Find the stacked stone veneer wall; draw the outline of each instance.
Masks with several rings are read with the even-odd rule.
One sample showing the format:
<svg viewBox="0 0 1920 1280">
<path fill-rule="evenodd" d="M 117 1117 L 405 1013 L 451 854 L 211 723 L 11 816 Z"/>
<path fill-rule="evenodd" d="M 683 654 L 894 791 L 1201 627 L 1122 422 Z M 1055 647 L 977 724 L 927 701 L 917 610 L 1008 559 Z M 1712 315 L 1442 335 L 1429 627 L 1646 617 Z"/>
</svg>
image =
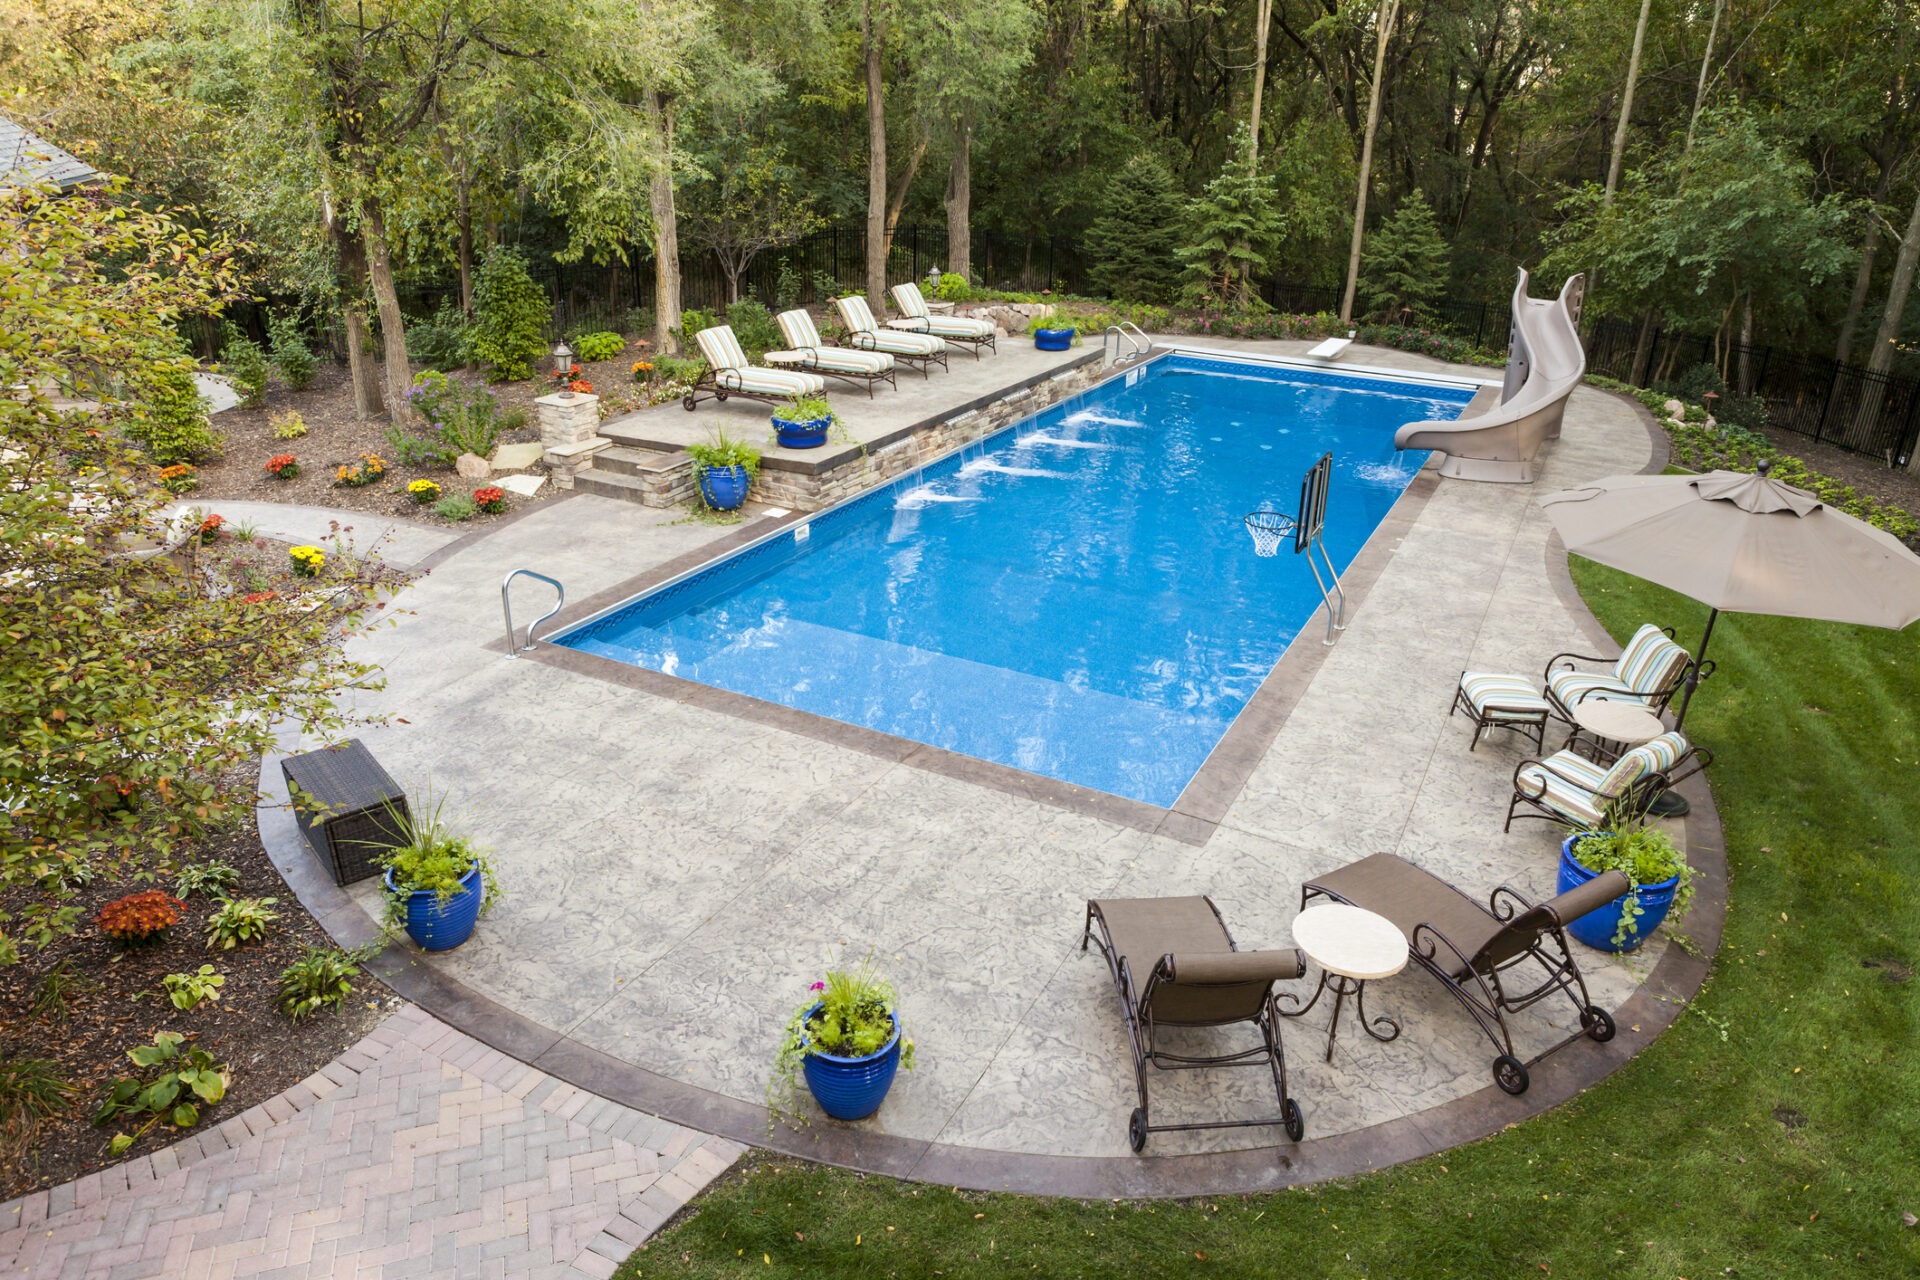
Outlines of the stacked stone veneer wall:
<svg viewBox="0 0 1920 1280">
<path fill-rule="evenodd" d="M 897 477 L 1091 386 L 1107 372 L 1096 363 L 1071 369 L 965 413 L 914 428 L 907 436 L 868 449 L 866 455 L 819 473 L 795 472 L 763 463 L 753 491 L 756 500 L 801 511 L 820 510 Z"/>
</svg>

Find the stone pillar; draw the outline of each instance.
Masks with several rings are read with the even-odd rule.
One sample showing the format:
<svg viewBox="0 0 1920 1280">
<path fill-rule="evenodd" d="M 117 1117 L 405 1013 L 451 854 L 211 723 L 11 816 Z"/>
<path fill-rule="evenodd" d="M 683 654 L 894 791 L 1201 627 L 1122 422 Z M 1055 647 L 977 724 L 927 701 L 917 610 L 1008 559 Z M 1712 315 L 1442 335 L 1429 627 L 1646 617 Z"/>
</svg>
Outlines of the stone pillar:
<svg viewBox="0 0 1920 1280">
<path fill-rule="evenodd" d="M 539 397 L 535 400 L 542 443 L 547 449 L 586 442 L 596 437 L 599 420 L 599 397 L 589 393 L 556 392 Z"/>
</svg>

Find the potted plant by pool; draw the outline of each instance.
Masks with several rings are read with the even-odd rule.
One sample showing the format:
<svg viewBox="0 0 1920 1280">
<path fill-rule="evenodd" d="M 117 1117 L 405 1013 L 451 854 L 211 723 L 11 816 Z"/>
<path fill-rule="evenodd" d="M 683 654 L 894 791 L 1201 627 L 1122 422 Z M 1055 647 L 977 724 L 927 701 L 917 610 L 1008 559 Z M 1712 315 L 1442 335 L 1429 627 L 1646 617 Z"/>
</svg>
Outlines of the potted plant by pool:
<svg viewBox="0 0 1920 1280">
<path fill-rule="evenodd" d="M 1620 870 L 1630 881 L 1629 893 L 1565 926 L 1577 939 L 1600 950 L 1628 951 L 1637 949 L 1672 912 L 1677 920 L 1685 914 L 1693 895 L 1695 872 L 1666 831 L 1646 825 L 1642 818 L 1616 815 L 1607 821 L 1605 829 L 1576 829 L 1563 842 L 1559 861 L 1558 892 L 1565 892 L 1608 870 Z"/>
<path fill-rule="evenodd" d="M 711 442 L 686 446 L 686 451 L 693 461 L 696 482 L 703 502 L 708 508 L 718 511 L 734 511 L 744 503 L 750 485 L 759 468 L 761 455 L 758 449 L 744 441 L 732 439 L 722 430 L 717 429 Z"/>
<path fill-rule="evenodd" d="M 1034 318 L 1032 332 L 1036 349 L 1048 351 L 1064 351 L 1069 349 L 1077 337 L 1077 329 L 1071 326 L 1061 327 L 1049 327 L 1042 318 Z"/>
<path fill-rule="evenodd" d="M 467 837 L 454 834 L 442 817 L 444 798 L 416 815 L 396 809 L 388 811 L 389 826 L 401 837 L 402 843 L 386 851 L 383 859 L 390 925 L 403 928 L 425 951 L 443 951 L 459 946 L 472 935 L 479 917 L 493 907 L 500 893 L 488 858 Z"/>
<path fill-rule="evenodd" d="M 879 1109 L 899 1068 L 914 1069 L 914 1043 L 904 1032 L 897 1010 L 897 997 L 891 984 L 877 972 L 870 954 L 857 970 L 831 971 L 810 986 L 808 996 L 789 1020 L 777 1058 L 769 1093 L 770 1112 L 796 1122 L 805 1119 L 795 1106 L 799 1079 L 804 1079 L 811 1096 L 828 1116 L 842 1120 L 862 1120 Z"/>
<path fill-rule="evenodd" d="M 838 422 L 837 416 L 825 397 L 796 396 L 773 409 L 772 420 L 776 443 L 782 447 L 801 449 L 820 447 L 827 441 L 830 431 Z"/>
</svg>

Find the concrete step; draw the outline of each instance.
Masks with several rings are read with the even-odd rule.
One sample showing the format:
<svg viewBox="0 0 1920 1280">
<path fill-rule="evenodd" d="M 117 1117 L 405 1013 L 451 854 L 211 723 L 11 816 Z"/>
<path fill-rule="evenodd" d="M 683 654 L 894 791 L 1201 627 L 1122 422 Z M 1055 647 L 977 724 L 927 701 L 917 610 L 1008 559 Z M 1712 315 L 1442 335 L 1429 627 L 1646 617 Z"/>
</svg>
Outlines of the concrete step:
<svg viewBox="0 0 1920 1280">
<path fill-rule="evenodd" d="M 655 451 L 617 445 L 596 453 L 593 470 L 632 476 L 637 476 L 649 471 L 659 470 L 669 455 Z"/>
<path fill-rule="evenodd" d="M 647 482 L 636 476 L 600 470 L 597 462 L 595 468 L 578 474 L 574 479 L 574 488 L 580 491 L 648 506 L 655 505 L 650 499 L 654 492 Z"/>
</svg>

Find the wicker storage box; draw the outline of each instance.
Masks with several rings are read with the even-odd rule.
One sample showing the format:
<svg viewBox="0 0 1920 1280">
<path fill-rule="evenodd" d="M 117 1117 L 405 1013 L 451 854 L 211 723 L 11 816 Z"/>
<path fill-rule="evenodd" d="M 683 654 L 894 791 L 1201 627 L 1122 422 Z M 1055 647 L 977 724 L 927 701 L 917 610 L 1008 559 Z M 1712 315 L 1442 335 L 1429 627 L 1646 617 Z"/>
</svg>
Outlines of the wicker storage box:
<svg viewBox="0 0 1920 1280">
<path fill-rule="evenodd" d="M 385 850 L 406 842 L 398 820 L 409 816 L 405 794 L 358 739 L 350 739 L 339 745 L 282 760 L 282 771 L 294 800 L 294 811 L 302 835 L 342 886 L 381 874 L 380 860 Z"/>
</svg>

